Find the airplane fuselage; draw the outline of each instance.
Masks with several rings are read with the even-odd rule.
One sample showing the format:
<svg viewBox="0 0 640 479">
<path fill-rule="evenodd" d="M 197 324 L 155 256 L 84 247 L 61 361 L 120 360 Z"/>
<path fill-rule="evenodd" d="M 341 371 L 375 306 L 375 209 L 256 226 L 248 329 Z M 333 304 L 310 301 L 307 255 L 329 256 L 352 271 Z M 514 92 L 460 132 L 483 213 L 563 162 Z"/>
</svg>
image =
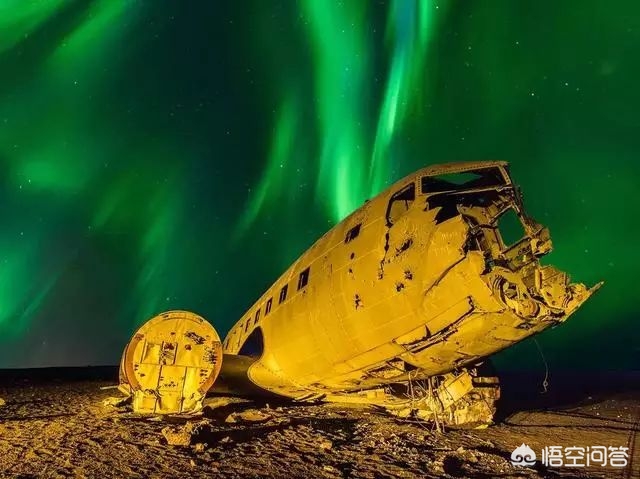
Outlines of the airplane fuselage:
<svg viewBox="0 0 640 479">
<path fill-rule="evenodd" d="M 474 162 L 428 167 L 404 178 L 362 206 L 330 230 L 286 270 L 230 330 L 223 344 L 225 354 L 244 354 L 250 352 L 259 356 L 248 370 L 248 378 L 259 387 L 281 395 L 296 398 L 367 389 L 412 378 L 425 378 L 477 363 L 482 359 L 566 319 L 593 292 L 581 284 L 569 284 L 567 274 L 539 264 L 538 258 L 551 250 L 548 232 L 525 214 L 519 192 L 513 185 L 505 162 Z M 501 231 L 501 222 L 509 216 L 522 231 L 517 240 L 508 245 Z"/>
</svg>

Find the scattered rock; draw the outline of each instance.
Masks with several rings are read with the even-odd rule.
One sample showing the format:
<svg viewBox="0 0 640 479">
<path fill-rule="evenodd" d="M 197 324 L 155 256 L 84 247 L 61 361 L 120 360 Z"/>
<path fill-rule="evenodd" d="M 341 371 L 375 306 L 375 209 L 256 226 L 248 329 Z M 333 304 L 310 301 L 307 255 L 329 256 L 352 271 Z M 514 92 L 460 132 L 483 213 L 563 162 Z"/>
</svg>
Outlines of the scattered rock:
<svg viewBox="0 0 640 479">
<path fill-rule="evenodd" d="M 130 403 L 131 397 L 127 396 L 128 397 L 109 397 L 103 400 L 102 402 L 103 406 L 108 407 L 121 407 L 126 405 Z"/>
<path fill-rule="evenodd" d="M 619 429 L 619 414 L 631 422 L 638 408 L 637 400 L 620 401 L 595 409 L 609 421 L 611 429 L 606 429 L 594 414 L 589 405 L 576 410 L 585 414 L 567 416 L 565 410 L 537 412 L 518 427 L 516 420 L 482 431 L 451 428 L 447 434 L 436 433 L 433 426 L 380 413 L 378 409 L 330 404 L 298 404 L 272 403 L 268 410 L 261 401 L 226 405 L 228 397 L 213 402 L 215 414 L 208 418 L 167 415 L 159 422 L 152 422 L 145 416 L 103 406 L 102 401 L 113 392 L 97 392 L 96 382 L 85 384 L 5 385 L 1 396 L 8 402 L 0 411 L 0 450 L 6 450 L 0 461 L 0 470 L 10 470 L 14 477 L 105 477 L 173 477 L 179 474 L 195 477 L 263 477 L 276 479 L 284 477 L 329 478 L 356 477 L 364 478 L 385 477 L 523 477 L 541 479 L 556 471 L 533 468 L 516 468 L 510 464 L 513 437 L 527 440 L 532 447 L 551 442 L 564 445 L 586 443 L 598 444 L 598 437 L 622 445 L 628 438 L 629 431 Z M 259 420 L 271 415 L 268 422 L 251 422 L 237 413 L 246 409 L 259 410 Z M 578 477 L 580 471 L 568 470 L 564 475 L 558 470 L 558 477 Z M 529 427 L 529 423 L 546 425 L 555 422 L 568 425 L 552 427 Z M 33 427 L 25 427 L 18 419 L 31 421 Z M 234 423 L 226 424 L 225 419 L 231 412 Z M 581 477 L 593 477 L 586 470 Z M 377 411 L 369 416 L 363 413 L 371 410 Z M 591 423 L 599 427 L 586 429 Z"/>
<path fill-rule="evenodd" d="M 476 456 L 473 452 L 468 450 L 461 446 L 460 446 L 455 452 L 458 458 L 465 462 L 475 463 L 479 462 Z"/>
<path fill-rule="evenodd" d="M 196 443 L 193 448 L 194 452 L 199 453 L 201 453 L 205 451 L 206 447 L 207 446 L 203 443 Z"/>
<path fill-rule="evenodd" d="M 253 409 L 248 410 L 244 411 L 238 413 L 238 417 L 242 420 L 252 422 L 264 422 L 269 420 L 272 416 Z"/>
<path fill-rule="evenodd" d="M 182 446 L 186 446 L 195 445 L 202 441 L 204 435 L 209 434 L 213 431 L 208 421 L 204 421 L 194 422 L 189 422 L 182 426 L 168 426 L 162 429 L 162 434 L 169 445 Z"/>
<path fill-rule="evenodd" d="M 266 414 L 254 409 L 250 409 L 240 412 L 236 412 L 229 414 L 225 420 L 226 423 L 235 423 L 239 421 L 237 420 L 248 422 L 265 422 L 273 418 L 270 414 Z"/>
<path fill-rule="evenodd" d="M 177 428 L 170 426 L 166 426 L 168 427 L 163 428 L 161 432 L 164 437 L 169 445 L 182 446 L 190 446 L 192 437 L 190 433 L 181 428 Z"/>
<path fill-rule="evenodd" d="M 332 441 L 327 440 L 323 440 L 319 445 L 321 449 L 323 449 L 327 450 L 332 449 L 333 444 Z"/>
<path fill-rule="evenodd" d="M 215 409 L 235 404 L 243 403 L 248 402 L 246 399 L 234 397 L 226 396 L 216 396 L 212 397 L 208 397 L 204 400 L 204 404 L 205 408 Z"/>
<path fill-rule="evenodd" d="M 440 474 L 444 473 L 444 461 L 440 460 L 436 460 L 431 463 L 431 467 L 433 472 Z"/>
</svg>

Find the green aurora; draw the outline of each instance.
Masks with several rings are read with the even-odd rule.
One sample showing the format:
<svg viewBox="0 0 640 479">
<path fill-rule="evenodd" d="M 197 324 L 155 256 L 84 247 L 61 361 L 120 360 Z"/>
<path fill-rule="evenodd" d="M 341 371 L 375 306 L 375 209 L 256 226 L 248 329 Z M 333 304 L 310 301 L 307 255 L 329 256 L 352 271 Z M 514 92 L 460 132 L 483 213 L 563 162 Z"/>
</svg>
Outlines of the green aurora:
<svg viewBox="0 0 640 479">
<path fill-rule="evenodd" d="M 640 70 L 640 6 L 637 2 L 488 0 L 484 2 L 418 1 L 322 1 L 164 2 L 124 0 L 0 0 L 0 298 L 0 367 L 115 364 L 133 330 L 151 316 L 168 309 L 192 309 L 210 320 L 223 334 L 290 263 L 330 227 L 394 181 L 423 166 L 452 161 L 491 159 L 509 160 L 531 214 L 550 228 L 555 249 L 548 261 L 572 273 L 573 279 L 591 284 L 603 279 L 607 284 L 568 323 L 537 338 L 552 369 L 627 369 L 640 367 L 640 336 L 638 332 L 638 184 L 640 177 L 640 94 L 636 83 Z M 504 368 L 540 368 L 541 360 L 534 344 L 529 340 L 499 355 L 498 362 Z"/>
</svg>

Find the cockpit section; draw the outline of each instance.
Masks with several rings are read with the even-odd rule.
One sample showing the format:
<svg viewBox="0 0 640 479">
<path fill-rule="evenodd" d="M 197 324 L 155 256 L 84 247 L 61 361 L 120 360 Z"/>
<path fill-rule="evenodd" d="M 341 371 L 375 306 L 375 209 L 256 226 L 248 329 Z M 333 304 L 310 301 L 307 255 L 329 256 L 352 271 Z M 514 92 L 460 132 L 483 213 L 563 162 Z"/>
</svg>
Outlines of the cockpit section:
<svg viewBox="0 0 640 479">
<path fill-rule="evenodd" d="M 480 189 L 495 188 L 512 184 L 508 175 L 504 168 L 496 166 L 487 168 L 425 176 L 421 177 L 421 193 L 426 194 L 445 192 L 456 192 Z"/>
<path fill-rule="evenodd" d="M 527 215 L 524 210 L 521 194 L 518 188 L 512 184 L 508 171 L 503 165 L 427 176 L 420 178 L 421 190 L 426 198 L 426 209 L 438 209 L 435 219 L 436 225 L 452 218 L 461 215 L 470 226 L 468 250 L 476 250 L 484 253 L 488 271 L 498 265 L 514 272 L 536 258 L 550 252 L 551 246 L 548 231 Z"/>
<path fill-rule="evenodd" d="M 518 213 L 522 213 L 520 194 L 514 189 L 506 169 L 502 167 L 496 166 L 492 167 L 442 174 L 423 176 L 420 180 L 422 194 L 427 197 L 427 209 L 439 208 L 440 210 L 435 219 L 436 223 L 440 223 L 460 214 L 463 208 L 471 209 L 481 208 L 490 210 L 490 216 L 495 217 L 512 203 Z"/>
</svg>

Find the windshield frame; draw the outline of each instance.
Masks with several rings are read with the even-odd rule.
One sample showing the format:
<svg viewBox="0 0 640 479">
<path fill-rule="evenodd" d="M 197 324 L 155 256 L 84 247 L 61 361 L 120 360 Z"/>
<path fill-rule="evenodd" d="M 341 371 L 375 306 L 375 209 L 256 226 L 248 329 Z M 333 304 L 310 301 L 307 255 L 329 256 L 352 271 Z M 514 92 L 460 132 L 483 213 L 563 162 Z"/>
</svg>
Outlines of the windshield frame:
<svg viewBox="0 0 640 479">
<path fill-rule="evenodd" d="M 489 166 L 489 167 L 447 172 L 431 175 L 424 175 L 420 177 L 420 190 L 422 194 L 432 194 L 480 189 L 491 189 L 507 187 L 511 187 L 511 181 L 507 172 L 500 166 Z M 446 177 L 462 176 L 471 174 L 478 177 L 459 183 L 447 181 Z"/>
</svg>

